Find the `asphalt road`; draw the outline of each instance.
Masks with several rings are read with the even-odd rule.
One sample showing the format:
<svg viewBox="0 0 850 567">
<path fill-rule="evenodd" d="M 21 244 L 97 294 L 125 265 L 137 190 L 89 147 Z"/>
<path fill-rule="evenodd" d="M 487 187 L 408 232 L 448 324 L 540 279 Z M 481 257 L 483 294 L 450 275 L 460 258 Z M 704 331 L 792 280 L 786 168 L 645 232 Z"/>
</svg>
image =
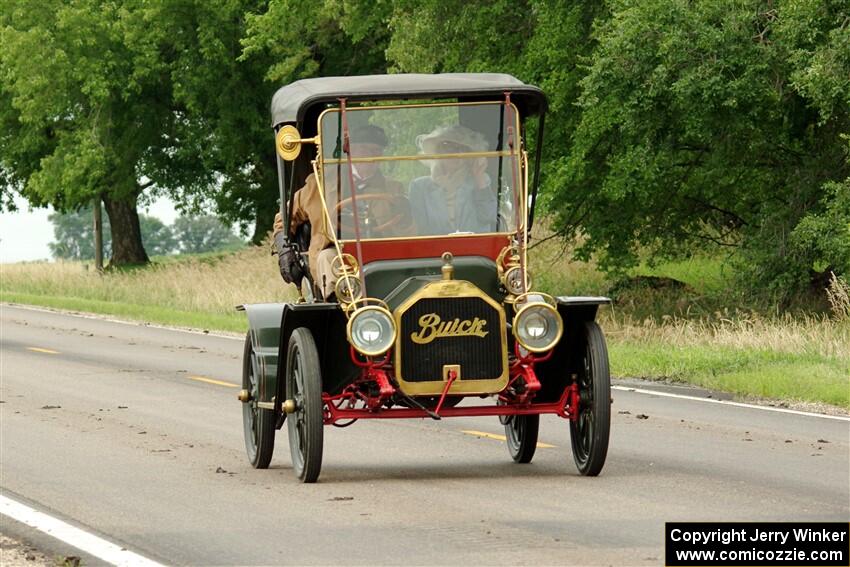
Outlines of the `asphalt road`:
<svg viewBox="0 0 850 567">
<path fill-rule="evenodd" d="M 664 521 L 850 520 L 850 422 L 622 392 L 614 392 L 612 440 L 605 469 L 599 478 L 579 477 L 572 461 L 567 423 L 549 415 L 541 420 L 540 449 L 531 465 L 514 465 L 502 440 L 468 432 L 504 433 L 496 418 L 359 422 L 347 429 L 327 428 L 323 469 L 318 485 L 301 485 L 292 474 L 286 431 L 279 431 L 271 470 L 252 470 L 244 453 L 240 404 L 235 398 L 240 377 L 241 340 L 2 306 L 0 310 L 0 486 L 5 494 L 91 530 L 152 559 L 171 564 L 521 564 L 663 564 Z M 4 531 L 15 531 L 15 524 L 4 520 Z"/>
</svg>

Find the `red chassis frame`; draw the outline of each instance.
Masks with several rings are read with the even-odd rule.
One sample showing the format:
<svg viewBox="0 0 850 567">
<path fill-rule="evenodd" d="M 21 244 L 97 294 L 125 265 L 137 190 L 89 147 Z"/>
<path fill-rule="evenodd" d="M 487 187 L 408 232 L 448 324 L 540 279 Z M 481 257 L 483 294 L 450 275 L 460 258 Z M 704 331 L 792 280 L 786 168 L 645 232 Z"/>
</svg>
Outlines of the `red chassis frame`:
<svg viewBox="0 0 850 567">
<path fill-rule="evenodd" d="M 534 370 L 535 363 L 547 361 L 552 353 L 539 357 L 529 353 L 523 356 L 516 349 L 516 357 L 509 369 L 510 377 L 507 385 L 499 394 L 499 405 L 463 407 L 443 407 L 446 396 L 456 376 L 451 372 L 439 401 L 433 411 L 416 408 L 397 408 L 387 407 L 397 392 L 390 380 L 388 371 L 390 356 L 389 352 L 382 360 L 361 360 L 352 346 L 350 353 L 353 361 L 361 370 L 361 375 L 339 394 L 332 396 L 323 392 L 325 425 L 332 425 L 342 421 L 361 419 L 424 418 L 437 416 L 442 417 L 500 416 L 554 414 L 573 421 L 577 419 L 580 400 L 578 386 L 575 381 L 565 388 L 557 402 L 535 404 L 532 399 L 541 386 Z M 360 402 L 364 407 L 355 407 Z"/>
</svg>

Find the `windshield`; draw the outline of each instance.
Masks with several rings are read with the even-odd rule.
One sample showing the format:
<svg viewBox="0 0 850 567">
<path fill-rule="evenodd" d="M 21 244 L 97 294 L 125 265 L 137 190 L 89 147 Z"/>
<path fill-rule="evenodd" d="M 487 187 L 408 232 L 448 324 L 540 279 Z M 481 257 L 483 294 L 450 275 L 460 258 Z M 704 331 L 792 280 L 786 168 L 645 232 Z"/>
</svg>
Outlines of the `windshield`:
<svg viewBox="0 0 850 567">
<path fill-rule="evenodd" d="M 522 178 L 517 110 L 500 102 L 427 106 L 351 108 L 346 111 L 345 117 L 350 135 L 351 167 L 343 146 L 343 116 L 337 109 L 326 111 L 320 118 L 321 144 L 321 173 L 332 230 L 340 240 L 407 237 L 508 232 L 516 230 L 519 198 Z"/>
</svg>

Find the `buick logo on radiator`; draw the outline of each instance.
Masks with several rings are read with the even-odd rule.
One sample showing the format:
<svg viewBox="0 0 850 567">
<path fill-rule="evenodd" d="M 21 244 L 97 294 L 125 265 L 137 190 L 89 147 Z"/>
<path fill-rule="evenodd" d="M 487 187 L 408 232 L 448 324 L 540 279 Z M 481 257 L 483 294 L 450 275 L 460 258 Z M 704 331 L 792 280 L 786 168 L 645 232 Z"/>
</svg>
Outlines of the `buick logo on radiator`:
<svg viewBox="0 0 850 567">
<path fill-rule="evenodd" d="M 488 336 L 488 331 L 484 330 L 487 322 L 477 317 L 471 320 L 463 320 L 456 318 L 451 321 L 442 321 L 439 315 L 432 313 L 420 316 L 419 320 L 420 330 L 410 335 L 411 340 L 415 343 L 420 344 L 427 344 L 438 338 L 452 337 L 475 336 L 482 338 Z"/>
</svg>

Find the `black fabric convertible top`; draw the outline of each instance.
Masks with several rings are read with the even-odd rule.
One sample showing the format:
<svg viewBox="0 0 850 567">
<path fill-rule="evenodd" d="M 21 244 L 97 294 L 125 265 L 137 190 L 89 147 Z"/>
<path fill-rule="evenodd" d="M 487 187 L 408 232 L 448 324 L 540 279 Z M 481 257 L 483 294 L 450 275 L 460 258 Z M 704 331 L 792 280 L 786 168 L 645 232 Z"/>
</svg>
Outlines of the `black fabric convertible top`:
<svg viewBox="0 0 850 567">
<path fill-rule="evenodd" d="M 310 108 L 317 104 L 333 103 L 342 96 L 349 101 L 390 100 L 413 98 L 455 98 L 472 99 L 492 97 L 501 98 L 506 91 L 511 91 L 511 99 L 525 116 L 538 114 L 546 110 L 546 97 L 538 87 L 527 85 L 509 74 L 483 73 L 447 73 L 443 74 L 401 74 L 340 77 L 324 77 L 299 80 L 279 89 L 271 100 L 272 127 L 287 123 L 301 122 Z"/>
</svg>

